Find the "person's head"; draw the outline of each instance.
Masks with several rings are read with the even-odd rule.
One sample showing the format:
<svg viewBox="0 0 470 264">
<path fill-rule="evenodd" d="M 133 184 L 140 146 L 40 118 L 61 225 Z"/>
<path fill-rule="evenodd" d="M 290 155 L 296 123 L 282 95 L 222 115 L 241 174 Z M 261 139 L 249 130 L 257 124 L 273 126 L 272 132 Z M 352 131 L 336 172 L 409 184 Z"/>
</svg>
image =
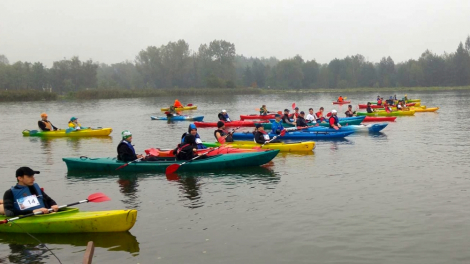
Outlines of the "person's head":
<svg viewBox="0 0 470 264">
<path fill-rule="evenodd" d="M 184 141 L 185 141 L 186 144 L 193 144 L 195 143 L 195 139 L 196 139 L 194 135 L 191 134 L 186 136 Z"/>
<path fill-rule="evenodd" d="M 227 115 L 227 111 L 225 110 L 226 109 L 222 110 L 222 113 L 223 115 Z"/>
<path fill-rule="evenodd" d="M 352 105 L 348 105 L 348 110 L 351 110 L 352 109 Z"/>
<path fill-rule="evenodd" d="M 296 113 L 300 110 L 299 109 L 298 107 L 295 107 L 295 111 Z"/>
<path fill-rule="evenodd" d="M 188 133 L 189 133 L 195 136 L 197 133 L 197 128 L 195 124 L 190 124 L 188 128 Z"/>
<path fill-rule="evenodd" d="M 278 123 L 281 119 L 281 115 L 277 114 L 275 115 L 275 119 Z"/>
<path fill-rule="evenodd" d="M 298 114 L 302 117 L 306 114 L 304 113 L 306 112 L 302 111 Z"/>
<path fill-rule="evenodd" d="M 383 100 L 383 97 L 381 97 L 380 100 Z"/>
<path fill-rule="evenodd" d="M 284 114 L 289 114 L 290 110 L 289 112 L 289 109 L 284 109 Z"/>
<path fill-rule="evenodd" d="M 262 105 L 262 108 L 266 108 L 266 105 Z"/>
<path fill-rule="evenodd" d="M 378 98 L 380 98 L 379 94 L 377 97 Z"/>
<path fill-rule="evenodd" d="M 70 120 L 70 122 L 77 123 L 78 121 L 79 120 L 75 117 L 72 117 Z"/>
<path fill-rule="evenodd" d="M 43 113 L 40 115 L 42 120 L 45 121 L 47 120 L 48 116 L 46 113 Z"/>
<path fill-rule="evenodd" d="M 35 180 L 34 175 L 40 173 L 39 171 L 35 171 L 28 167 L 20 167 L 16 172 L 16 177 L 18 184 L 26 186 L 31 186 L 33 185 Z"/>
<path fill-rule="evenodd" d="M 258 130 L 260 131 L 264 130 L 264 128 L 262 124 L 258 123 L 257 123 L 255 127 L 257 131 Z"/>
<path fill-rule="evenodd" d="M 224 129 L 225 127 L 225 123 L 221 121 L 218 121 L 217 126 L 219 129 Z"/>
<path fill-rule="evenodd" d="M 324 107 L 320 107 L 319 111 L 322 112 L 324 111 Z"/>
<path fill-rule="evenodd" d="M 313 108 L 309 108 L 309 113 L 312 114 L 313 114 Z"/>
<path fill-rule="evenodd" d="M 331 112 L 332 115 L 337 115 L 337 112 L 334 108 Z"/>
<path fill-rule="evenodd" d="M 122 130 L 121 136 L 122 134 L 122 139 L 127 141 L 130 142 L 132 141 L 132 133 L 128 130 L 124 130 L 123 132 Z"/>
<path fill-rule="evenodd" d="M 369 102 L 368 101 L 367 106 L 370 106 L 372 104 Z"/>
</svg>

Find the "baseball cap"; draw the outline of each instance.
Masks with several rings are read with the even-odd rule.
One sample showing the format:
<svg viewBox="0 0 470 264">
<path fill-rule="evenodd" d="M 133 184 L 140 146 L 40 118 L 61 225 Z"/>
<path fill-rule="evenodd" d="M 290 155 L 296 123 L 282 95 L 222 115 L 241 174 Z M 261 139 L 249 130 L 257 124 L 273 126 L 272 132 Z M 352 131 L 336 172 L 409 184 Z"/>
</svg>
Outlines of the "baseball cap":
<svg viewBox="0 0 470 264">
<path fill-rule="evenodd" d="M 305 112 L 303 111 L 301 111 L 300 114 L 305 114 Z"/>
<path fill-rule="evenodd" d="M 28 167 L 20 167 L 20 168 L 16 170 L 16 175 L 15 177 L 23 176 L 26 175 L 31 176 L 35 174 L 40 174 L 40 172 L 39 171 L 35 171 Z"/>
<path fill-rule="evenodd" d="M 295 107 L 295 110 L 299 110 L 299 108 L 297 107 Z"/>
<path fill-rule="evenodd" d="M 290 112 L 290 110 L 288 109 L 284 109 L 285 112 Z"/>
<path fill-rule="evenodd" d="M 258 123 L 254 126 L 257 128 L 263 127 L 262 126 L 262 124 Z"/>
</svg>

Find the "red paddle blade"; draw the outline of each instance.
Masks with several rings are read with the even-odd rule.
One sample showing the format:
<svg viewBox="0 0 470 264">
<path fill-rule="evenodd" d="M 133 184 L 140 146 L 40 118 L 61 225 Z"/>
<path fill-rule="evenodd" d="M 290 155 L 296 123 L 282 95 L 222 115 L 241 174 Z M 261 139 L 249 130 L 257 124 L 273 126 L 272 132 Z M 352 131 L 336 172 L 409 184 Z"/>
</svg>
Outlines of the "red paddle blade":
<svg viewBox="0 0 470 264">
<path fill-rule="evenodd" d="M 170 181 L 178 181 L 180 179 L 178 174 L 174 173 L 170 173 L 172 174 L 166 174 L 167 180 Z"/>
<path fill-rule="evenodd" d="M 180 166 L 179 164 L 173 164 L 169 166 L 168 166 L 165 171 L 165 172 L 167 175 L 172 174 L 176 172 Z"/>
<path fill-rule="evenodd" d="M 95 193 L 93 194 L 92 194 L 87 198 L 88 202 L 93 202 L 97 203 L 101 202 L 110 201 L 111 199 L 104 194 L 102 193 Z"/>
<path fill-rule="evenodd" d="M 193 104 L 187 104 L 187 106 L 193 106 Z"/>
<path fill-rule="evenodd" d="M 292 109 L 294 110 L 296 106 L 296 104 L 294 102 L 292 105 Z"/>
<path fill-rule="evenodd" d="M 163 113 L 167 115 L 171 113 L 167 111 L 165 111 L 165 112 Z"/>
<path fill-rule="evenodd" d="M 147 155 L 158 156 L 159 156 L 159 150 L 154 148 L 149 148 L 151 149 L 146 149 L 145 152 Z"/>
<path fill-rule="evenodd" d="M 277 111 L 277 114 L 282 115 L 282 111 Z"/>
<path fill-rule="evenodd" d="M 286 134 L 286 130 L 282 130 L 280 134 L 280 136 L 284 136 Z"/>
<path fill-rule="evenodd" d="M 127 164 L 122 165 L 115 169 L 117 170 L 121 169 L 129 165 L 129 163 L 125 163 Z"/>
</svg>

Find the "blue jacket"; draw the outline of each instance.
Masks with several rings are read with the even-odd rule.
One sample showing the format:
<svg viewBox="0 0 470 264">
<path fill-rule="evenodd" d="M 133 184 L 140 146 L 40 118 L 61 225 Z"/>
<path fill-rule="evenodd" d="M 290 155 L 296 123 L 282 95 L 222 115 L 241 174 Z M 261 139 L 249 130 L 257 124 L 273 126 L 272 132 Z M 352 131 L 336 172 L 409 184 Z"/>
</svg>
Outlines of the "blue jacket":
<svg viewBox="0 0 470 264">
<path fill-rule="evenodd" d="M 278 122 L 276 121 L 272 123 L 272 129 L 271 133 L 276 134 L 280 134 L 283 129 L 284 131 L 284 128 L 281 122 Z"/>
</svg>

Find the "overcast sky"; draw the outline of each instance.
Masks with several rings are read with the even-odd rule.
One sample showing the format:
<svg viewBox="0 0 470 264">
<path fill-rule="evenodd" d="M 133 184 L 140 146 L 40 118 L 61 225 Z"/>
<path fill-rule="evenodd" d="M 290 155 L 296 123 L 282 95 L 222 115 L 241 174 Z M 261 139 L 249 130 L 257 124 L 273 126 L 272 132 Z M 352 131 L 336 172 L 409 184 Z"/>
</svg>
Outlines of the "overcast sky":
<svg viewBox="0 0 470 264">
<path fill-rule="evenodd" d="M 288 1 L 266 0 L 176 0 L 170 1 L 148 0 L 0 0 L 0 54 L 5 54 L 11 63 L 18 61 L 42 62 L 49 66 L 56 60 L 78 56 L 83 60 L 87 59 L 107 63 L 115 63 L 134 59 L 138 52 L 150 45 L 158 46 L 180 39 L 187 40 L 192 50 L 197 50 L 200 44 L 220 39 L 235 43 L 237 53 L 246 56 L 288 58 L 299 54 L 306 60 L 316 59 L 319 63 L 326 63 L 335 58 L 343 58 L 348 55 L 363 54 L 369 61 L 377 62 L 384 56 L 391 56 L 397 63 L 413 58 L 417 59 L 426 48 L 438 54 L 455 51 L 459 42 L 464 40 L 470 33 L 470 0 L 407 0 L 403 1 L 336 0 L 308 1 L 292 0 Z"/>
</svg>

